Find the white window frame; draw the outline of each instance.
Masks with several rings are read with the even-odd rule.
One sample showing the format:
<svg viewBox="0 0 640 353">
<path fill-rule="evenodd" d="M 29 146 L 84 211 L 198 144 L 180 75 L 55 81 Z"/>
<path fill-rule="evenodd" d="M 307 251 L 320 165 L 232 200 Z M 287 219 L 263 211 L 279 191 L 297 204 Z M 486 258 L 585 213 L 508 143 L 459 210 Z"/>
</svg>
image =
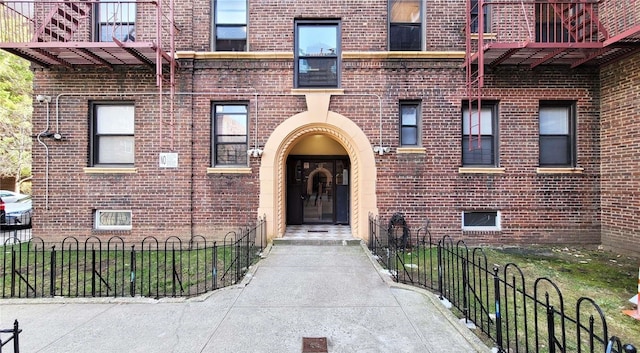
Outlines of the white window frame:
<svg viewBox="0 0 640 353">
<path fill-rule="evenodd" d="M 132 210 L 110 210 L 98 209 L 100 210 L 95 210 L 94 215 L 94 229 L 99 230 L 132 230 Z M 103 224 L 103 217 L 108 213 L 128 213 L 128 224 L 113 225 Z"/>
<path fill-rule="evenodd" d="M 461 212 L 461 226 L 463 231 L 501 231 L 501 212 L 493 210 L 467 210 Z M 465 215 L 468 213 L 475 213 L 477 212 L 488 213 L 495 212 L 496 214 L 495 221 L 495 225 L 491 226 L 465 226 Z"/>
</svg>

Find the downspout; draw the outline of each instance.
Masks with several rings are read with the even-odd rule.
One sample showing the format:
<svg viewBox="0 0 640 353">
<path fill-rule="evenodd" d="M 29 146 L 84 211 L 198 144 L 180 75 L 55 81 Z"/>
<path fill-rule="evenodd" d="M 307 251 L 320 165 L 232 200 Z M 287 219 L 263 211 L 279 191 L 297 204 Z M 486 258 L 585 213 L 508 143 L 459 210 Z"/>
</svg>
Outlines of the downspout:
<svg viewBox="0 0 640 353">
<path fill-rule="evenodd" d="M 194 185 L 195 181 L 195 167 L 194 162 L 195 140 L 194 107 L 193 100 L 193 96 L 191 96 L 191 146 L 190 167 L 191 171 L 190 182 L 191 183 L 190 188 L 190 249 L 192 245 L 195 234 L 194 215 L 194 199 L 195 189 Z M 191 82 L 191 87 L 192 93 L 194 87 L 193 76 Z"/>
<path fill-rule="evenodd" d="M 37 135 L 37 139 L 38 143 L 42 145 L 45 149 L 45 210 L 49 210 L 48 204 L 49 182 L 49 149 L 46 143 L 42 140 L 42 136 L 48 132 L 50 125 L 50 112 L 49 105 L 51 100 L 51 96 L 46 96 L 38 95 L 36 98 L 37 101 L 42 103 L 43 101 L 46 105 L 46 128 Z"/>
<path fill-rule="evenodd" d="M 258 102 L 258 96 L 257 91 L 256 93 L 254 89 L 255 109 L 255 115 L 254 134 L 254 147 L 257 151 L 258 149 L 258 113 L 259 109 Z"/>
</svg>

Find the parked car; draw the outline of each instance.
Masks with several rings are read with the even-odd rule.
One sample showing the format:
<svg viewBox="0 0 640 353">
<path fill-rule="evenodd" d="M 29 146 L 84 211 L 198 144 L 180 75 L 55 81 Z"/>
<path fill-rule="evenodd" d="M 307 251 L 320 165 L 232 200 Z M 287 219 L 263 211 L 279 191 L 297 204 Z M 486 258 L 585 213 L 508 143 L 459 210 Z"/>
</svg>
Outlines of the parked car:
<svg viewBox="0 0 640 353">
<path fill-rule="evenodd" d="M 5 203 L 5 222 L 3 222 L 3 229 L 29 228 L 31 227 L 32 209 L 32 200 L 30 196 L 25 197 L 17 201 L 12 203 Z"/>
<path fill-rule="evenodd" d="M 0 190 L 0 198 L 6 203 L 12 203 L 24 198 L 29 197 L 29 195 L 18 193 L 12 191 L 6 190 Z"/>
<path fill-rule="evenodd" d="M 6 221 L 5 216 L 5 204 L 1 197 L 0 200 L 0 225 L 4 225 Z"/>
</svg>

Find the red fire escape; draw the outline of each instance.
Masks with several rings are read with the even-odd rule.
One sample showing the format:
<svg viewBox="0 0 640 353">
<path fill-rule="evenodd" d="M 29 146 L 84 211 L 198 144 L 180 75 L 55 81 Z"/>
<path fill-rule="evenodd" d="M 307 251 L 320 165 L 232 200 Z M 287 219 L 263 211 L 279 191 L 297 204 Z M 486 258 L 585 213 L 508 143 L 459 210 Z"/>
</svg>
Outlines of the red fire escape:
<svg viewBox="0 0 640 353">
<path fill-rule="evenodd" d="M 169 110 L 171 125 L 173 125 L 173 105 L 175 90 L 175 71 L 177 63 L 175 59 L 174 34 L 175 33 L 173 0 L 154 1 L 148 0 L 111 1 L 91 0 L 18 0 L 14 1 L 0 1 L 0 48 L 30 61 L 36 66 L 44 68 L 64 67 L 71 69 L 92 66 L 112 70 L 119 65 L 144 65 L 154 72 L 159 93 L 159 120 L 163 122 L 163 99 L 165 87 L 169 88 Z"/>
<path fill-rule="evenodd" d="M 640 4 L 635 0 L 466 0 L 466 57 L 465 61 L 466 79 L 466 94 L 468 98 L 470 149 L 480 148 L 481 115 L 485 69 L 505 65 L 527 66 L 532 69 L 541 65 L 559 65 L 571 69 L 581 66 L 598 66 L 616 61 L 636 53 L 640 52 Z"/>
</svg>

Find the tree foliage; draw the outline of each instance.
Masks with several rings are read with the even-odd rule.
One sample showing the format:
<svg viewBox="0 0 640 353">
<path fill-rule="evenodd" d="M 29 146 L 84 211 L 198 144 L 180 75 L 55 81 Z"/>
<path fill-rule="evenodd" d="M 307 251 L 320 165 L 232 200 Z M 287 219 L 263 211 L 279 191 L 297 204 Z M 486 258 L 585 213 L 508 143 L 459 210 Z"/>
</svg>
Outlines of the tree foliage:
<svg viewBox="0 0 640 353">
<path fill-rule="evenodd" d="M 29 67 L 29 62 L 14 55 L 0 50 L 0 173 L 1 177 L 14 177 L 17 184 L 31 176 L 31 151 L 32 143 L 31 136 L 32 126 L 31 122 L 32 110 L 32 88 L 33 74 Z"/>
</svg>

